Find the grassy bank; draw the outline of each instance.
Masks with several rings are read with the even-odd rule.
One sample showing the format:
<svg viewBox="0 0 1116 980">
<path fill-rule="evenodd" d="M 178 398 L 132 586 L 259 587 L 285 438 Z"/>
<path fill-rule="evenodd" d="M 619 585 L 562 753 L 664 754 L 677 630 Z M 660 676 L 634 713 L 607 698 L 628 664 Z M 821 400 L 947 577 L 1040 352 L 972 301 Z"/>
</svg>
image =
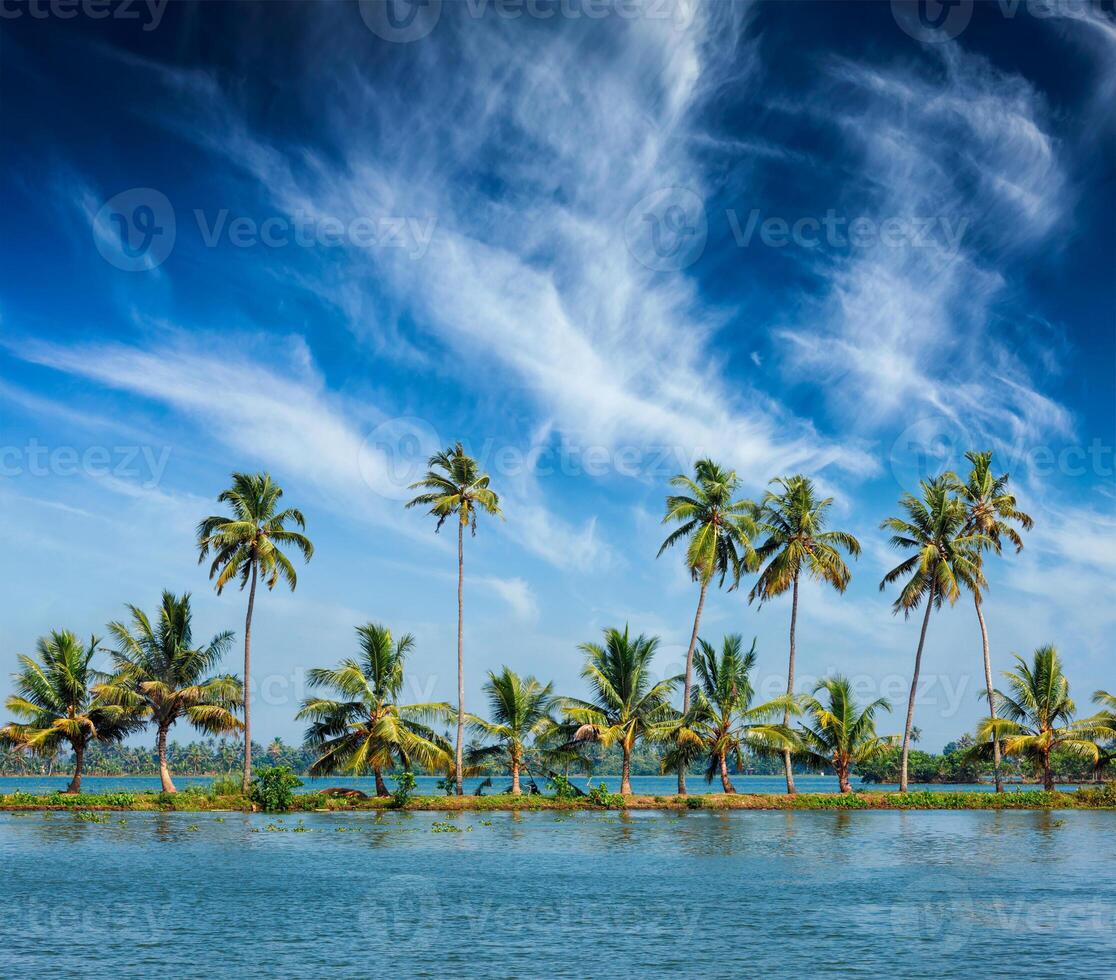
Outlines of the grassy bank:
<svg viewBox="0 0 1116 980">
<path fill-rule="evenodd" d="M 413 796 L 400 808 L 389 798 L 343 799 L 314 793 L 293 797 L 291 812 L 347 812 L 397 809 L 444 812 L 632 809 L 647 810 L 883 810 L 1116 809 L 1116 786 L 1065 793 L 1036 791 L 988 793 L 917 791 L 903 794 L 892 792 L 865 792 L 849 794 L 756 794 L 688 796 L 633 796 L 603 795 L 565 799 L 548 796 Z M 37 795 L 22 793 L 0 795 L 0 811 L 49 810 L 111 810 L 145 812 L 251 811 L 260 809 L 246 797 L 185 790 L 177 794 L 148 793 L 64 794 Z"/>
</svg>

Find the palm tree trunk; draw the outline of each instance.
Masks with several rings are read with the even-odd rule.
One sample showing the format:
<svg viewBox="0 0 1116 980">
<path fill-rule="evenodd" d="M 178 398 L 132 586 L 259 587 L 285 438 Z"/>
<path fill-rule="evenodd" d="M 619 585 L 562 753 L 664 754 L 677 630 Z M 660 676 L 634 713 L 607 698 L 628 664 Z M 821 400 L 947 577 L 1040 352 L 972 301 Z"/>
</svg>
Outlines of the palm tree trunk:
<svg viewBox="0 0 1116 980">
<path fill-rule="evenodd" d="M 683 714 L 687 714 L 690 707 L 692 680 L 692 662 L 709 581 L 703 578 L 701 582 L 698 605 L 696 610 L 692 632 L 687 652 L 685 674 L 683 705 Z M 678 771 L 678 794 L 683 796 L 687 794 L 685 764 L 680 764 Z"/>
<path fill-rule="evenodd" d="M 978 592 L 974 592 L 974 603 L 981 631 L 984 667 L 989 714 L 990 718 L 995 719 L 995 709 L 990 657 L 990 647 L 986 625 L 983 615 L 981 598 Z M 1003 793 L 1003 785 L 1001 769 L 1001 756 L 999 739 L 993 737 L 993 756 L 996 793 Z"/>
<path fill-rule="evenodd" d="M 726 753 L 722 750 L 719 754 L 719 762 L 723 791 L 727 794 L 735 794 L 736 792 L 729 776 Z"/>
<path fill-rule="evenodd" d="M 839 783 L 839 789 L 842 794 L 851 793 L 851 786 L 849 776 L 849 765 L 846 761 L 836 766 Z"/>
<path fill-rule="evenodd" d="M 81 792 L 81 784 L 84 752 L 85 748 L 84 743 L 80 743 L 74 746 L 75 763 L 73 775 L 70 783 L 66 791 L 67 794 L 77 794 Z"/>
<path fill-rule="evenodd" d="M 158 730 L 157 745 L 160 778 L 163 792 L 168 793 L 176 793 L 176 788 L 172 781 L 167 759 L 167 727 L 161 725 Z"/>
<path fill-rule="evenodd" d="M 799 592 L 799 576 L 796 571 L 793 582 L 791 620 L 790 624 L 787 696 L 792 697 L 794 693 L 795 661 L 796 657 L 796 626 Z M 791 751 L 788 749 L 783 752 L 787 794 L 796 794 L 796 789 L 794 781 Z M 783 726 L 789 726 L 790 715 L 789 708 L 784 711 Z"/>
<path fill-rule="evenodd" d="M 908 792 L 908 761 L 910 745 L 910 741 L 921 662 L 928 625 L 933 606 L 934 594 L 934 587 L 932 583 L 927 596 L 926 609 L 921 629 L 919 642 L 917 650 L 905 724 L 901 755 L 900 792 Z"/>
<path fill-rule="evenodd" d="M 376 794 L 379 797 L 386 797 L 390 795 L 384 782 L 380 768 L 374 766 L 374 771 Z"/>
<path fill-rule="evenodd" d="M 521 791 L 520 784 L 520 764 L 518 758 L 513 758 L 511 764 L 511 772 L 512 780 L 511 793 L 514 795 L 520 795 Z"/>
<path fill-rule="evenodd" d="M 257 580 L 257 562 L 253 556 L 249 597 L 245 625 L 244 648 L 244 749 L 242 787 L 242 793 L 247 794 L 250 788 L 252 763 L 251 756 L 250 690 L 250 657 L 251 629 Z"/>
<path fill-rule="evenodd" d="M 623 758 L 620 793 L 625 796 L 631 795 L 630 771 L 631 765 L 631 748 L 627 745 L 623 745 Z"/>
<path fill-rule="evenodd" d="M 458 690 L 456 758 L 456 795 L 463 796 L 463 761 L 464 713 L 463 646 L 463 536 L 464 524 L 459 521 L 458 530 L 458 623 L 457 648 Z"/>
<path fill-rule="evenodd" d="M 1043 752 L 1043 778 L 1044 790 L 1048 792 L 1053 791 L 1055 787 L 1054 778 L 1050 760 L 1050 751 L 1048 749 Z"/>
</svg>

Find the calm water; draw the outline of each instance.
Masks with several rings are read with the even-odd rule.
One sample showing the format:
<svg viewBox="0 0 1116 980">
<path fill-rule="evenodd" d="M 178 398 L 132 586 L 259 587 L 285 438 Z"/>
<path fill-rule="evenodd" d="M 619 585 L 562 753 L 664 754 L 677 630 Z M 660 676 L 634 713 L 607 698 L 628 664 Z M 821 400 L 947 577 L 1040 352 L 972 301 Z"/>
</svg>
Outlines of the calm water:
<svg viewBox="0 0 1116 980">
<path fill-rule="evenodd" d="M 83 777 L 83 792 L 158 791 L 161 783 L 157 777 Z M 69 776 L 51 777 L 0 777 L 0 794 L 18 791 L 37 793 L 65 790 L 69 782 Z M 781 776 L 740 776 L 733 779 L 735 788 L 742 793 L 780 793 L 785 791 L 785 779 Z M 633 792 L 642 795 L 675 795 L 677 788 L 676 776 L 632 776 Z M 304 786 L 297 792 L 306 792 L 341 786 L 356 788 L 371 794 L 375 792 L 374 779 L 346 777 L 311 779 L 304 777 Z M 796 776 L 796 786 L 800 792 L 838 792 L 836 776 Z M 987 784 L 938 784 L 914 788 L 983 792 L 993 791 L 995 786 Z M 689 777 L 687 781 L 688 792 L 695 794 L 722 791 L 719 779 L 708 785 L 701 777 Z M 438 795 L 437 777 L 417 777 L 418 794 Z M 175 786 L 180 789 L 190 785 L 210 786 L 212 777 L 176 777 Z M 505 791 L 510 785 L 510 779 L 493 777 L 492 787 L 484 790 L 486 794 Z M 594 786 L 605 782 L 612 791 L 619 791 L 619 777 L 603 776 L 592 779 Z M 475 793 L 482 779 L 465 779 L 466 793 Z M 898 790 L 896 785 L 883 784 L 876 786 L 864 785 L 865 789 Z M 1008 787 L 1021 790 L 1036 790 L 1042 787 L 1034 783 Z M 583 788 L 588 784 L 584 778 L 576 777 L 570 781 Z M 547 792 L 544 782 L 539 784 L 540 790 Z M 390 790 L 394 784 L 390 777 L 387 781 Z M 1071 792 L 1074 786 L 1059 787 Z"/>
<path fill-rule="evenodd" d="M 281 821 L 265 815 L 168 813 L 115 815 L 105 824 L 82 823 L 71 813 L 0 814 L 0 863 L 6 912 L 0 918 L 0 976 L 368 976 L 485 977 L 709 976 L 1102 977 L 1116 972 L 1116 812 L 706 812 L 675 813 L 311 814 Z"/>
</svg>

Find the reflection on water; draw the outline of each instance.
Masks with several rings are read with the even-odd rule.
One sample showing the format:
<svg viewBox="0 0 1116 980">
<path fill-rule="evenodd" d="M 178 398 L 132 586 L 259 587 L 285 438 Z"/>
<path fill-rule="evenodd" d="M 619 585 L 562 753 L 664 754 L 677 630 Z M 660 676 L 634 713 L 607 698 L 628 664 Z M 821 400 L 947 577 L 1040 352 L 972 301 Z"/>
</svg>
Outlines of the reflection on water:
<svg viewBox="0 0 1116 980">
<path fill-rule="evenodd" d="M 129 813 L 91 824 L 70 813 L 0 814 L 0 856 L 7 902 L 0 928 L 4 975 L 358 975 L 435 976 L 895 975 L 898 956 L 904 977 L 930 977 L 996 975 L 1105 975 L 1116 954 L 1116 812 L 1078 812 L 696 811 L 241 814 Z"/>
</svg>

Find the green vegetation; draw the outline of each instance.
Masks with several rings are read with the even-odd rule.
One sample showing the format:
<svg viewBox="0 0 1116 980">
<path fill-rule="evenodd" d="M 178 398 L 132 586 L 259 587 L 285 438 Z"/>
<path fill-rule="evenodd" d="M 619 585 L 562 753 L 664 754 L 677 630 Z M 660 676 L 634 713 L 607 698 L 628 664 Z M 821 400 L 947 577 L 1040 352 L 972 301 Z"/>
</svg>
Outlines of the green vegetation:
<svg viewBox="0 0 1116 980">
<path fill-rule="evenodd" d="M 127 712 L 131 718 L 155 723 L 159 772 L 164 793 L 176 792 L 167 763 L 167 736 L 171 727 L 182 718 L 201 731 L 213 734 L 233 731 L 241 727 L 235 713 L 243 704 L 243 689 L 238 678 L 230 675 L 205 676 L 219 663 L 232 640 L 232 632 L 219 633 L 205 647 L 193 647 L 192 618 L 189 593 L 180 598 L 164 591 L 156 625 L 137 606 L 130 606 L 132 627 L 114 621 L 108 627 L 120 646 L 113 654 L 114 676 L 96 688 L 100 697 Z"/>
<path fill-rule="evenodd" d="M 480 473 L 477 461 L 465 453 L 462 443 L 458 442 L 451 448 L 429 457 L 427 475 L 409 488 L 426 491 L 409 500 L 405 507 L 430 507 L 428 513 L 437 518 L 436 533 L 450 516 L 457 516 L 458 574 L 457 602 L 458 608 L 457 640 L 458 697 L 457 704 L 457 733 L 455 749 L 454 777 L 457 796 L 463 795 L 464 741 L 465 718 L 464 699 L 463 623 L 464 529 L 469 526 L 472 536 L 476 534 L 478 512 L 502 517 L 498 496 L 490 487 L 490 476 Z"/>
<path fill-rule="evenodd" d="M 307 673 L 310 687 L 330 689 L 340 695 L 340 699 L 316 698 L 306 699 L 296 717 L 312 721 L 306 732 L 306 743 L 319 753 L 309 772 L 314 776 L 345 772 L 360 775 L 370 770 L 374 774 L 377 796 L 389 796 L 382 774 L 398 762 L 405 769 L 409 769 L 412 758 L 430 769 L 448 762 L 449 744 L 425 723 L 430 720 L 448 718 L 452 709 L 445 703 L 399 705 L 397 701 L 404 684 L 404 661 L 414 645 L 414 637 L 407 633 L 394 642 L 389 628 L 370 623 L 357 628 L 362 658 L 344 660 L 335 668 L 315 668 Z"/>
<path fill-rule="evenodd" d="M 1027 805 L 1108 805 L 1110 789 L 1054 795 L 1058 779 L 1101 781 L 1116 758 L 1116 696 L 1097 690 L 1095 715 L 1079 719 L 1057 651 L 1045 645 L 1006 674 L 1008 694 L 991 689 L 988 636 L 982 612 L 986 552 L 1000 553 L 1004 539 L 1019 549 L 1032 521 L 1017 506 L 1006 475 L 993 476 L 991 453 L 968 453 L 971 470 L 964 482 L 951 472 L 921 483 L 921 496 L 903 495 L 903 516 L 884 520 L 894 546 L 908 555 L 880 584 L 902 583 L 894 613 L 924 609 L 901 742 L 876 732 L 877 716 L 891 707 L 882 698 L 859 708 L 846 679 L 830 675 L 808 695 L 794 693 L 798 599 L 802 573 L 843 593 L 852 575 L 842 555 L 858 556 L 861 544 L 848 533 L 826 529 L 831 502 L 802 474 L 778 477 L 759 504 L 738 497 L 737 474 L 706 458 L 672 481 L 663 523 L 676 525 L 658 552 L 686 540 L 686 567 L 700 588 L 684 673 L 663 678 L 654 663 L 660 639 L 622 627 L 604 628 L 604 643 L 581 643 L 588 698 L 556 696 L 551 684 L 504 667 L 487 673 L 488 718 L 465 713 L 463 641 L 464 529 L 475 531 L 480 512 L 502 517 L 498 496 L 460 443 L 431 457 L 407 507 L 423 506 L 441 525 L 455 517 L 458 534 L 457 703 L 400 704 L 407 657 L 415 641 L 372 622 L 357 628 L 360 656 L 307 671 L 314 695 L 303 700 L 297 716 L 309 723 L 301 747 L 251 742 L 249 697 L 250 639 L 256 584 L 296 586 L 295 570 L 284 549 L 314 555 L 301 511 L 279 508 L 283 492 L 268 474 L 232 474 L 232 486 L 217 497 L 232 515 L 206 517 L 197 525 L 199 562 L 211 557 L 209 572 L 219 594 L 233 579 L 248 589 L 244 682 L 217 669 L 234 636 L 228 630 L 195 647 L 191 628 L 190 595 L 164 591 L 156 618 L 131 605 L 129 622 L 108 625 L 117 643 L 106 672 L 93 663 L 101 648 L 61 629 L 39 639 L 37 659 L 23 656 L 7 706 L 16 719 L 0 728 L 0 772 L 49 775 L 72 763 L 67 803 L 17 792 L 4 798 L 5 807 L 80 806 L 82 773 L 160 773 L 162 793 L 106 795 L 98 805 L 148 809 L 451 809 L 649 806 L 768 807 L 996 806 L 980 796 L 965 804 L 951 794 L 907 795 L 910 782 L 979 781 L 990 763 L 999 791 L 1005 774 L 1041 777 L 1045 792 Z M 982 631 L 989 715 L 939 756 L 912 750 L 916 695 L 931 613 L 970 590 Z M 737 588 L 744 574 L 758 573 L 748 598 L 761 604 L 791 593 L 787 695 L 754 705 L 755 642 L 745 654 L 739 634 L 725 636 L 719 649 L 698 634 L 709 583 Z M 372 775 L 377 796 L 345 791 L 294 795 L 299 773 Z M 773 773 L 783 769 L 788 797 L 740 796 L 731 778 L 734 771 Z M 794 800 L 794 767 L 837 774 L 840 795 Z M 671 800 L 633 797 L 631 776 L 669 771 L 679 775 L 679 795 Z M 243 729 L 243 748 L 223 738 L 182 746 L 168 740 L 179 719 L 214 737 Z M 720 779 L 724 795 L 687 802 L 684 776 L 691 771 Z M 600 784 L 583 794 L 570 782 L 570 773 L 619 772 L 619 795 Z M 416 771 L 439 774 L 448 798 L 414 796 Z M 170 772 L 221 774 L 209 787 L 176 791 Z M 901 795 L 854 793 L 852 781 L 857 774 L 867 783 L 898 780 Z M 122 739 L 154 724 L 155 750 L 123 745 Z M 464 776 L 485 775 L 476 797 L 462 798 Z M 504 773 L 510 776 L 510 792 L 479 795 Z M 437 728 L 457 721 L 456 745 Z M 252 782 L 252 756 L 269 758 Z M 477 742 L 464 746 L 466 719 Z M 385 779 L 396 772 L 396 790 L 389 794 Z"/>
<path fill-rule="evenodd" d="M 789 639 L 787 698 L 793 698 L 795 686 L 796 632 L 800 582 L 803 570 L 814 580 L 830 585 L 840 593 L 844 593 L 852 574 L 839 553 L 843 549 L 855 558 L 860 554 L 860 542 L 848 532 L 825 530 L 832 498 L 818 498 L 812 481 L 801 475 L 777 478 L 771 482 L 778 487 L 778 492 L 768 491 L 759 510 L 759 526 L 764 539 L 756 551 L 760 563 L 767 561 L 749 595 L 749 602 L 757 600 L 762 604 L 791 590 L 792 596 Z M 788 793 L 796 792 L 793 776 L 792 749 L 788 747 L 782 752 Z M 783 714 L 783 725 L 788 727 L 792 711 L 788 705 Z"/>
<path fill-rule="evenodd" d="M 305 521 L 301 512 L 295 508 L 277 509 L 284 490 L 271 480 L 270 474 L 233 473 L 231 486 L 218 495 L 217 502 L 229 505 L 233 513 L 231 517 L 216 515 L 204 518 L 197 526 L 198 562 L 202 563 L 212 551 L 214 555 L 209 574 L 219 595 L 230 581 L 238 577 L 241 590 L 248 584 L 249 592 L 244 635 L 244 693 L 243 716 L 244 744 L 242 790 L 247 794 L 251 778 L 250 671 L 251 632 L 257 581 L 261 577 L 270 592 L 281 577 L 293 592 L 297 583 L 297 574 L 282 548 L 289 546 L 296 548 L 308 563 L 313 554 L 313 545 L 305 535 L 287 528 L 290 522 L 305 530 Z"/>
</svg>

